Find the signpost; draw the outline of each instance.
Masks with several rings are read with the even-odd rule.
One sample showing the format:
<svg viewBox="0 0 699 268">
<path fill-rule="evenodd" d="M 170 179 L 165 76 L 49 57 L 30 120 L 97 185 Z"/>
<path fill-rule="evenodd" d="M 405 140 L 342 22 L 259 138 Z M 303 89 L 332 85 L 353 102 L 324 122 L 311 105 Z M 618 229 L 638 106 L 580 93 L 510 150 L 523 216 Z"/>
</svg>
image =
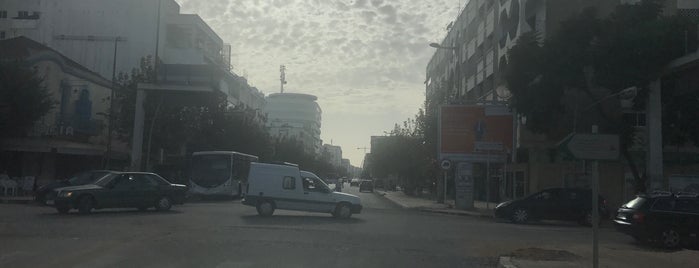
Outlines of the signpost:
<svg viewBox="0 0 699 268">
<path fill-rule="evenodd" d="M 573 133 L 562 140 L 558 145 L 560 151 L 572 158 L 580 160 L 592 160 L 592 177 L 591 181 L 592 199 L 592 215 L 593 237 L 593 267 L 597 268 L 599 265 L 599 250 L 598 246 L 599 240 L 599 202 L 598 198 L 599 194 L 599 160 L 617 160 L 620 152 L 619 141 L 618 135 L 579 134 Z"/>
</svg>

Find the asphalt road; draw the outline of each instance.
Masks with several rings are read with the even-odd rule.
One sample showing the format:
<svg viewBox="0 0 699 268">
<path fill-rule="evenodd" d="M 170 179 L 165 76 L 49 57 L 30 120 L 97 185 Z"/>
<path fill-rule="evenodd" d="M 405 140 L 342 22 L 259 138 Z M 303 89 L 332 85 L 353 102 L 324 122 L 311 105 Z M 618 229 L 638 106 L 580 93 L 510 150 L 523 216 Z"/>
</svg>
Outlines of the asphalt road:
<svg viewBox="0 0 699 268">
<path fill-rule="evenodd" d="M 128 210 L 103 210 L 84 217 L 76 214 L 59 215 L 51 207 L 0 204 L 0 267 L 495 267 L 498 256 L 526 247 L 587 249 L 590 242 L 590 230 L 576 225 L 517 225 L 495 222 L 491 219 L 437 214 L 400 209 L 384 198 L 374 193 L 360 193 L 365 209 L 348 220 L 337 220 L 325 214 L 279 211 L 269 218 L 258 217 L 254 208 L 241 205 L 239 201 L 230 201 L 193 203 L 174 207 L 172 212 L 163 213 Z M 601 247 L 604 254 L 635 251 L 639 248 L 627 237 L 605 228 Z M 344 188 L 345 192 L 355 193 L 357 188 Z"/>
</svg>

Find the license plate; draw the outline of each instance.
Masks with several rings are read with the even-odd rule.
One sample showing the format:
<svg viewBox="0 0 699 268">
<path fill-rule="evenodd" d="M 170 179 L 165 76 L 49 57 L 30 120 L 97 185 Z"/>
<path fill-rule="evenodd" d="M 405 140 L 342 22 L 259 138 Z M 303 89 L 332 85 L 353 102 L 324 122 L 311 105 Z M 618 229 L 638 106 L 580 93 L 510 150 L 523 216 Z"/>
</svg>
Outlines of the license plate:
<svg viewBox="0 0 699 268">
<path fill-rule="evenodd" d="M 46 200 L 46 204 L 49 205 L 54 205 L 55 203 L 55 201 L 53 200 Z"/>
</svg>

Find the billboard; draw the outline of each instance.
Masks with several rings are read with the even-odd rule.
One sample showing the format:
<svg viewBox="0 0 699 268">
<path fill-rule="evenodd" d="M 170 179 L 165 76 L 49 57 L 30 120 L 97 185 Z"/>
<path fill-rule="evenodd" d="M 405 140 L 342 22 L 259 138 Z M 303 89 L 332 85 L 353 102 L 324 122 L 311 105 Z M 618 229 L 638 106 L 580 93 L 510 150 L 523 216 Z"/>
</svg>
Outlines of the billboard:
<svg viewBox="0 0 699 268">
<path fill-rule="evenodd" d="M 483 143 L 501 143 L 505 150 L 512 150 L 513 146 L 513 116 L 508 107 L 504 106 L 488 105 L 445 105 L 440 107 L 439 120 L 439 145 L 440 155 L 478 155 L 485 154 L 485 152 L 479 152 L 476 145 Z"/>
</svg>

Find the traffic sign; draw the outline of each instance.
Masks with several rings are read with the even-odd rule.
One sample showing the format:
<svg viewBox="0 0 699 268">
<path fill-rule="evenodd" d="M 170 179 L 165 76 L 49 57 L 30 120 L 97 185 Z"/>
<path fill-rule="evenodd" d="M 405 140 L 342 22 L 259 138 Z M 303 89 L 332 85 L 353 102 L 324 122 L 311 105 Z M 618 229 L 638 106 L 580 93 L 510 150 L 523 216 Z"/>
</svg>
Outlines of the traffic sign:
<svg viewBox="0 0 699 268">
<path fill-rule="evenodd" d="M 582 160 L 616 160 L 619 158 L 620 150 L 619 139 L 618 135 L 586 134 L 577 134 L 573 133 L 562 140 L 559 144 L 559 150 L 563 153 L 572 158 Z"/>
<path fill-rule="evenodd" d="M 443 159 L 440 165 L 443 170 L 449 170 L 451 167 L 451 161 L 450 161 L 446 159 L 444 161 Z"/>
</svg>

